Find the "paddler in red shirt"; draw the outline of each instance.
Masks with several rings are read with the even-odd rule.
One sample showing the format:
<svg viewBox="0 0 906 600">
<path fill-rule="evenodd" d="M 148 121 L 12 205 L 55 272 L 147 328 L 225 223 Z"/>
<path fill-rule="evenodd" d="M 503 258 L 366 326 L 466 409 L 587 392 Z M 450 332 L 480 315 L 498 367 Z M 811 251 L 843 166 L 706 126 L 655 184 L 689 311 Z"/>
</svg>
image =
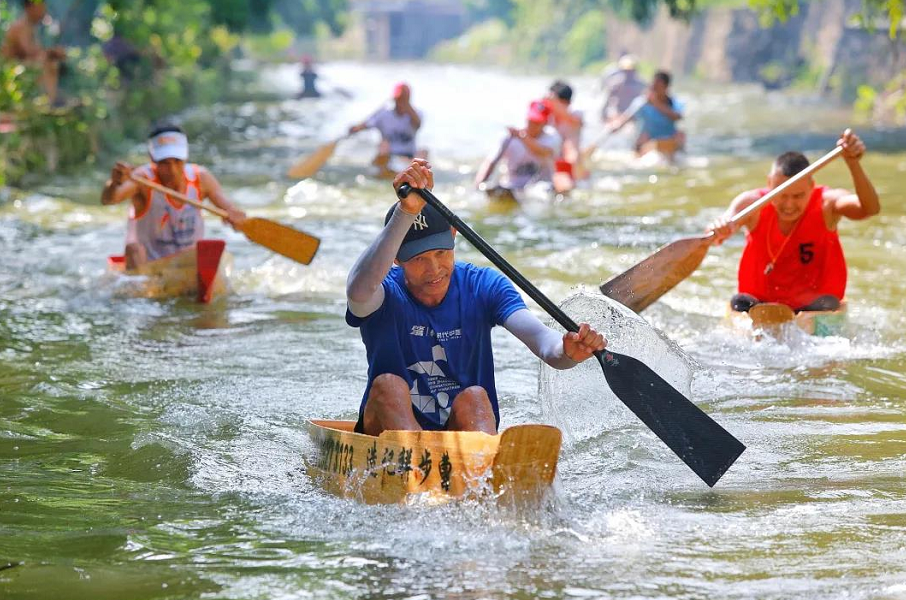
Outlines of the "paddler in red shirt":
<svg viewBox="0 0 906 600">
<path fill-rule="evenodd" d="M 730 299 L 733 311 L 746 312 L 754 305 L 767 302 L 784 304 L 796 311 L 837 310 L 840 306 L 846 289 L 847 269 L 837 230 L 838 224 L 843 217 L 859 221 L 878 214 L 880 210 L 878 194 L 859 162 L 866 151 L 863 141 L 850 129 L 846 129 L 836 144 L 843 147 L 842 155 L 850 171 L 855 191 L 817 186 L 812 177 L 804 178 L 773 199 L 760 210 L 735 224 L 730 223 L 731 218 L 809 165 L 807 158 L 800 152 L 786 152 L 775 159 L 768 177 L 768 187 L 743 192 L 733 200 L 725 214 L 708 228 L 715 233 L 714 243 L 719 245 L 740 227 L 746 227 L 746 242 L 738 270 L 738 292 Z"/>
</svg>

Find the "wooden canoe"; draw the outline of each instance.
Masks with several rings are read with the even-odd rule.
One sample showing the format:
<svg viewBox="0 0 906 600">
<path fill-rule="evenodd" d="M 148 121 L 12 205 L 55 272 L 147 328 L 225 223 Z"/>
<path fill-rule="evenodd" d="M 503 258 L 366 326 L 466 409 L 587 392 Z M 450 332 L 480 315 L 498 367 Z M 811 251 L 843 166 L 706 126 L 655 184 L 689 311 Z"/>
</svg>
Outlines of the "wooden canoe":
<svg viewBox="0 0 906 600">
<path fill-rule="evenodd" d="M 228 292 L 228 276 L 232 261 L 231 255 L 225 251 L 225 242 L 221 240 L 199 240 L 196 246 L 158 260 L 151 261 L 134 270 L 125 270 L 125 256 L 108 256 L 108 267 L 111 271 L 128 276 L 118 287 L 118 291 L 128 296 L 160 299 L 182 297 L 195 297 L 199 303 L 207 303 Z"/>
<path fill-rule="evenodd" d="M 399 172 L 405 170 L 411 162 L 411 159 L 403 156 L 393 155 L 379 155 L 371 162 L 375 170 L 373 176 L 378 179 L 389 180 L 393 180 Z"/>
<path fill-rule="evenodd" d="M 548 425 L 519 425 L 508 428 L 502 434 L 494 436 L 479 432 L 443 431 L 386 431 L 377 437 L 354 433 L 354 421 L 311 420 L 308 430 L 315 446 L 315 454 L 306 460 L 307 473 L 324 489 L 337 496 L 356 499 L 369 504 L 402 503 L 422 498 L 430 502 L 444 502 L 458 497 L 491 494 L 505 504 L 522 504 L 539 500 L 550 487 L 555 475 L 561 442 L 561 430 Z"/>
<path fill-rule="evenodd" d="M 515 191 L 504 187 L 496 186 L 498 187 L 489 187 L 484 189 L 488 201 L 494 204 L 503 205 L 514 206 L 521 203 L 520 199 Z"/>
<path fill-rule="evenodd" d="M 846 323 L 846 306 L 845 301 L 837 311 L 803 311 L 796 313 L 789 307 L 783 304 L 773 303 L 762 303 L 753 307 L 747 312 L 737 312 L 729 309 L 728 314 L 733 325 L 739 328 L 753 331 L 758 330 L 765 331 L 776 337 L 782 334 L 785 327 L 793 323 L 809 335 L 824 337 L 841 335 Z"/>
<path fill-rule="evenodd" d="M 668 138 L 670 139 L 649 140 L 643 144 L 639 149 L 637 161 L 638 166 L 645 167 L 652 167 L 662 165 L 672 165 L 676 163 L 676 156 L 680 148 L 679 144 L 675 138 Z"/>
</svg>

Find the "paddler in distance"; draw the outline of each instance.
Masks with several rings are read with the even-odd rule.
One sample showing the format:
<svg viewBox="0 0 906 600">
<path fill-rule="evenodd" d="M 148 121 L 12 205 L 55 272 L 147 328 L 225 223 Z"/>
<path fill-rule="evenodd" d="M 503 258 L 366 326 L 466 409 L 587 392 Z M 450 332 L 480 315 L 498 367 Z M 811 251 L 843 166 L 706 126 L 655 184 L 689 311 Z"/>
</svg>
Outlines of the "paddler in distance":
<svg viewBox="0 0 906 600">
<path fill-rule="evenodd" d="M 136 168 L 126 163 L 117 162 L 102 190 L 101 203 L 105 205 L 118 204 L 128 199 L 132 201 L 128 219 L 125 252 L 127 269 L 134 269 L 148 261 L 159 259 L 191 247 L 204 237 L 204 224 L 201 210 L 156 191 L 141 186 L 130 177 L 134 174 L 201 201 L 207 199 L 229 214 L 225 221 L 235 228 L 246 219 L 246 214 L 228 201 L 217 179 L 204 167 L 188 162 L 188 139 L 178 125 L 166 124 L 154 127 L 149 135 L 148 148 L 151 162 Z"/>
<path fill-rule="evenodd" d="M 785 152 L 775 160 L 768 175 L 768 187 L 746 191 L 736 197 L 722 217 L 713 223 L 708 230 L 714 233 L 713 244 L 720 244 L 740 227 L 747 228 L 746 242 L 738 270 L 738 293 L 731 298 L 731 306 L 734 311 L 745 312 L 757 304 L 767 302 L 785 304 L 795 311 L 837 310 L 844 297 L 847 279 L 847 268 L 837 229 L 843 217 L 855 220 L 866 219 L 879 213 L 880 206 L 878 194 L 863 169 L 860 161 L 866 150 L 865 145 L 855 133 L 846 128 L 837 143 L 851 175 L 855 191 L 817 186 L 811 176 L 794 184 L 763 207 L 736 224 L 730 223 L 731 218 L 809 165 L 808 159 L 801 152 Z"/>
<path fill-rule="evenodd" d="M 507 192 L 520 192 L 530 184 L 538 182 L 552 183 L 555 159 L 561 148 L 561 140 L 557 133 L 547 126 L 551 113 L 550 107 L 541 100 L 530 102 L 525 128 L 507 127 L 508 135 L 501 140 L 496 154 L 488 157 L 477 171 L 475 182 L 478 189 L 485 190 L 486 183 L 498 163 L 502 161 L 506 171 L 499 181 L 499 188 Z M 490 193 L 498 193 L 495 189 Z"/>
<path fill-rule="evenodd" d="M 375 128 L 380 132 L 382 140 L 379 146 L 378 153 L 372 164 L 381 169 L 387 169 L 391 158 L 395 156 L 411 159 L 417 156 L 424 158 L 426 153 L 417 149 L 416 140 L 416 135 L 422 124 L 422 113 L 414 108 L 411 103 L 411 90 L 408 84 L 400 82 L 393 87 L 393 107 L 386 107 L 379 110 L 364 121 L 349 128 L 348 134 L 352 135 L 366 129 Z"/>
<path fill-rule="evenodd" d="M 386 430 L 469 430 L 497 434 L 499 418 L 490 330 L 500 324 L 522 341 L 534 354 L 555 368 L 569 369 L 606 347 L 604 337 L 585 323 L 577 333 L 562 334 L 542 324 L 528 308 L 511 282 L 494 269 L 454 261 L 454 231 L 438 211 L 425 203 L 418 193 L 412 193 L 392 206 L 386 215 L 384 229 L 354 264 L 347 280 L 347 324 L 360 329 L 368 361 L 368 382 L 361 403 L 356 431 L 375 436 Z M 392 181 L 396 189 L 405 182 L 414 188 L 432 189 L 434 176 L 426 160 L 416 159 Z"/>
</svg>

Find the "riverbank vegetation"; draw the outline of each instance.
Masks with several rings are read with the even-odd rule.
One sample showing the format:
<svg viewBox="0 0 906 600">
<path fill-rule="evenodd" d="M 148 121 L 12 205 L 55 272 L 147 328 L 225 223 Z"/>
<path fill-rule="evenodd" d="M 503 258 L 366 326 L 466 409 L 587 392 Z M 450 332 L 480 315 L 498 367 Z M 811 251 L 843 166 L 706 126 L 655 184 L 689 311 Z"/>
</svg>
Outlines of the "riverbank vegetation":
<svg viewBox="0 0 906 600">
<path fill-rule="evenodd" d="M 801 7 L 797 0 L 469 0 L 470 17 L 476 24 L 460 37 L 437 46 L 431 57 L 442 62 L 487 63 L 529 70 L 598 73 L 620 48 L 610 48 L 606 32 L 621 22 L 633 22 L 647 27 L 662 9 L 675 19 L 690 21 L 698 12 L 716 9 L 754 9 L 763 28 L 788 21 L 799 14 Z M 855 101 L 859 112 L 892 121 L 906 122 L 906 73 L 883 85 L 866 80 L 867 73 L 858 69 L 828 69 L 817 64 L 807 56 L 792 60 L 786 56 L 765 61 L 760 67 L 757 79 L 770 88 L 791 87 L 823 93 L 833 90 L 833 95 L 845 101 Z M 846 27 L 859 28 L 896 40 L 904 17 L 904 0 L 863 0 L 860 11 Z M 650 71 L 655 65 L 642 62 L 642 69 Z"/>
<path fill-rule="evenodd" d="M 0 134 L 0 184 L 17 184 L 45 173 L 92 163 L 105 153 L 113 153 L 125 140 L 141 139 L 152 122 L 192 105 L 206 105 L 231 97 L 241 76 L 231 69 L 232 60 L 247 51 L 265 53 L 286 47 L 286 36 L 309 35 L 317 28 L 338 34 L 345 26 L 346 0 L 303 2 L 283 0 L 48 0 L 48 13 L 57 19 L 40 31 L 45 45 L 62 44 L 68 49 L 60 81 L 61 100 L 52 106 L 40 89 L 34 69 L 6 60 L 0 66 L 0 110 L 5 126 Z M 0 0 L 0 22 L 5 26 L 18 17 L 19 2 Z"/>
</svg>

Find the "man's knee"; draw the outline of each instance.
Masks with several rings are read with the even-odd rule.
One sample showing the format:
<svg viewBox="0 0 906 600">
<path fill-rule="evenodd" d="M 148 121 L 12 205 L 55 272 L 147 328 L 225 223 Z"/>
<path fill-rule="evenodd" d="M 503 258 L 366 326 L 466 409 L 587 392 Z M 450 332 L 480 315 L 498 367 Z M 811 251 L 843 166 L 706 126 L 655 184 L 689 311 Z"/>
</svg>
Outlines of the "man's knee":
<svg viewBox="0 0 906 600">
<path fill-rule="evenodd" d="M 831 311 L 840 309 L 841 303 L 839 299 L 832 295 L 821 295 L 809 304 L 798 309 L 798 311 Z"/>
<path fill-rule="evenodd" d="M 403 378 L 392 374 L 383 374 L 376 377 L 372 382 L 362 417 L 362 429 L 364 433 L 376 436 L 388 429 L 407 430 L 418 430 L 420 427 L 413 413 L 408 385 Z"/>
<path fill-rule="evenodd" d="M 492 434 L 496 434 L 496 420 L 490 400 L 485 389 L 479 386 L 472 386 L 462 391 L 455 397 L 451 407 L 450 422 L 452 429 L 482 431 Z"/>
<path fill-rule="evenodd" d="M 738 293 L 731 298 L 730 303 L 732 310 L 738 312 L 748 312 L 754 305 L 761 303 L 757 298 L 749 294 L 743 293 Z"/>
<path fill-rule="evenodd" d="M 409 389 L 405 380 L 400 376 L 388 373 L 376 376 L 372 382 L 366 407 L 370 406 L 374 409 L 389 407 L 396 407 L 401 403 L 409 401 Z"/>
</svg>

